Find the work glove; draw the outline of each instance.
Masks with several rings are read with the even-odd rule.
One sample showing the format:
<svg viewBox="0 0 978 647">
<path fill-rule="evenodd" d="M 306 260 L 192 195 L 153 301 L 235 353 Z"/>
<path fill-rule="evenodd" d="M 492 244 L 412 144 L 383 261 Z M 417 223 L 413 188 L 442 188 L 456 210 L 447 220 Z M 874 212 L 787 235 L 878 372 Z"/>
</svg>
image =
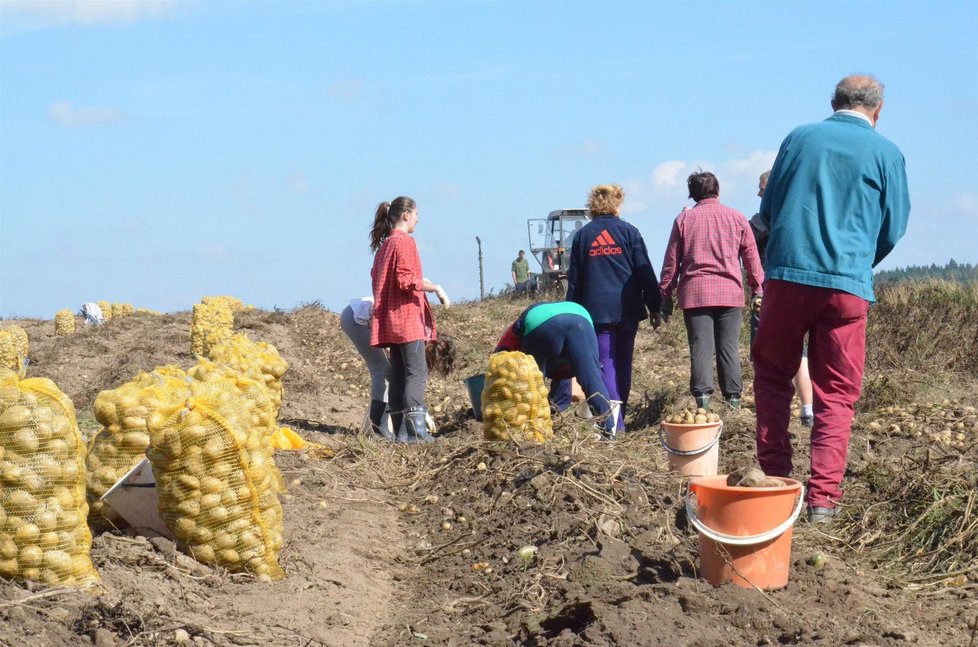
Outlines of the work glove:
<svg viewBox="0 0 978 647">
<path fill-rule="evenodd" d="M 670 297 L 663 299 L 660 308 L 660 313 L 662 322 L 667 324 L 673 313 L 674 306 L 673 299 Z"/>
<path fill-rule="evenodd" d="M 762 296 L 758 295 L 753 295 L 751 302 L 751 307 L 753 311 L 759 313 L 761 309 L 762 301 Z"/>
<path fill-rule="evenodd" d="M 451 305 L 449 298 L 443 288 L 440 285 L 435 288 L 435 293 L 441 304 L 447 308 Z"/>
</svg>

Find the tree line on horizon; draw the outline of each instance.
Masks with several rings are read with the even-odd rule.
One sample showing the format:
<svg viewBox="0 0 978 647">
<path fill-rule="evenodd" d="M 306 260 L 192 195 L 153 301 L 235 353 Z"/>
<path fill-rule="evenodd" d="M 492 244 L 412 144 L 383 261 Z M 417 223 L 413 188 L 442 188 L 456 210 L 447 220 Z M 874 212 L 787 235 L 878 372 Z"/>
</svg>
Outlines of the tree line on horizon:
<svg viewBox="0 0 978 647">
<path fill-rule="evenodd" d="M 912 266 L 881 271 L 874 273 L 874 281 L 877 285 L 897 283 L 912 281 L 921 281 L 940 280 L 948 282 L 965 284 L 972 283 L 978 283 L 978 266 L 966 263 L 962 264 L 952 259 L 942 266 L 932 262 L 930 265 Z"/>
</svg>

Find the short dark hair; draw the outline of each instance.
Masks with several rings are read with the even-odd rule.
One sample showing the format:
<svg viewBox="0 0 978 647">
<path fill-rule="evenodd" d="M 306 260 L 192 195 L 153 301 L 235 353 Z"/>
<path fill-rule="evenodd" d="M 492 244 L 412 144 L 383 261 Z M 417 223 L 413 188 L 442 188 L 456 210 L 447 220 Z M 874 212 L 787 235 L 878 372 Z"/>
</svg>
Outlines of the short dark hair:
<svg viewBox="0 0 978 647">
<path fill-rule="evenodd" d="M 518 253 L 520 255 L 525 255 L 525 250 L 520 249 Z"/>
<path fill-rule="evenodd" d="M 719 181 L 712 172 L 698 171 L 689 175 L 687 179 L 687 184 L 689 192 L 689 197 L 698 202 L 703 199 L 719 197 Z"/>
</svg>

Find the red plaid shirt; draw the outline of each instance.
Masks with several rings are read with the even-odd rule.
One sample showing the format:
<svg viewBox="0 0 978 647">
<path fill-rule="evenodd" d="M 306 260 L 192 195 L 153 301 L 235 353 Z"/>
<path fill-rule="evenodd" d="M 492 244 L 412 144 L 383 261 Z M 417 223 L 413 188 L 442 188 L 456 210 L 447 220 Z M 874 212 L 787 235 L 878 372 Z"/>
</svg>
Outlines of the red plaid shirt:
<svg viewBox="0 0 978 647">
<path fill-rule="evenodd" d="M 663 263 L 660 286 L 663 298 L 669 298 L 678 283 L 678 306 L 682 309 L 705 307 L 744 307 L 744 294 L 740 261 L 747 271 L 748 281 L 754 294 L 761 295 L 764 277 L 753 234 L 746 218 L 740 212 L 720 204 L 717 198 L 709 198 L 700 201 L 692 208 L 681 213 L 675 220 Z"/>
<path fill-rule="evenodd" d="M 414 239 L 403 231 L 394 229 L 376 253 L 371 273 L 374 299 L 374 307 L 371 322 L 371 346 L 382 347 L 419 340 L 432 340 L 436 338 L 435 323 L 426 295 L 422 290 L 423 282 L 422 267 Z"/>
</svg>

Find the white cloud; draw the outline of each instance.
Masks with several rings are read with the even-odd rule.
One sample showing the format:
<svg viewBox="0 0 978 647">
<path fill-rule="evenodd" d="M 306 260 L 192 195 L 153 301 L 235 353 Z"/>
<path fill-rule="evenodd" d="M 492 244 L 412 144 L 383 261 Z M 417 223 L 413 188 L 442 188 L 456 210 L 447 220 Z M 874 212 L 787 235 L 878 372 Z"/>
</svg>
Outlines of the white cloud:
<svg viewBox="0 0 978 647">
<path fill-rule="evenodd" d="M 720 182 L 722 200 L 732 206 L 753 198 L 757 179 L 761 172 L 770 169 L 777 152 L 754 150 L 745 157 L 717 161 L 690 161 L 672 160 L 659 163 L 644 177 L 633 178 L 621 183 L 627 194 L 622 213 L 635 214 L 652 210 L 671 214 L 678 213 L 682 206 L 688 206 L 688 194 L 685 179 L 693 172 L 699 169 L 716 173 Z"/>
<path fill-rule="evenodd" d="M 592 138 L 586 138 L 583 140 L 569 146 L 557 148 L 553 151 L 553 155 L 559 158 L 582 159 L 593 159 L 606 157 L 608 153 L 607 145 L 603 141 Z"/>
<path fill-rule="evenodd" d="M 652 183 L 654 188 L 671 187 L 679 184 L 680 172 L 686 167 L 686 163 L 681 161 L 670 161 L 661 163 L 654 168 L 651 174 Z"/>
<path fill-rule="evenodd" d="M 124 120 L 124 116 L 119 110 L 109 107 L 74 107 L 70 101 L 62 101 L 52 105 L 49 110 L 49 114 L 54 121 L 63 126 L 79 126 L 102 125 L 117 123 Z"/>
<path fill-rule="evenodd" d="M 229 250 L 223 245 L 219 243 L 208 243 L 198 247 L 195 251 L 198 258 L 202 261 L 206 261 L 218 263 L 226 263 L 232 260 L 233 256 Z"/>
<path fill-rule="evenodd" d="M 959 218 L 971 221 L 978 221 L 978 194 L 971 192 L 965 192 L 956 194 L 951 197 L 951 207 L 952 213 L 956 213 Z"/>
<path fill-rule="evenodd" d="M 342 103 L 353 103 L 359 100 L 363 92 L 365 84 L 362 79 L 350 79 L 335 82 L 326 87 L 327 95 L 333 99 Z"/>
<path fill-rule="evenodd" d="M 0 0 L 0 7 L 8 16 L 12 15 L 31 22 L 37 26 L 72 25 L 87 25 L 109 23 L 131 23 L 144 18 L 155 18 L 174 11 L 177 7 L 177 0 Z"/>
</svg>

